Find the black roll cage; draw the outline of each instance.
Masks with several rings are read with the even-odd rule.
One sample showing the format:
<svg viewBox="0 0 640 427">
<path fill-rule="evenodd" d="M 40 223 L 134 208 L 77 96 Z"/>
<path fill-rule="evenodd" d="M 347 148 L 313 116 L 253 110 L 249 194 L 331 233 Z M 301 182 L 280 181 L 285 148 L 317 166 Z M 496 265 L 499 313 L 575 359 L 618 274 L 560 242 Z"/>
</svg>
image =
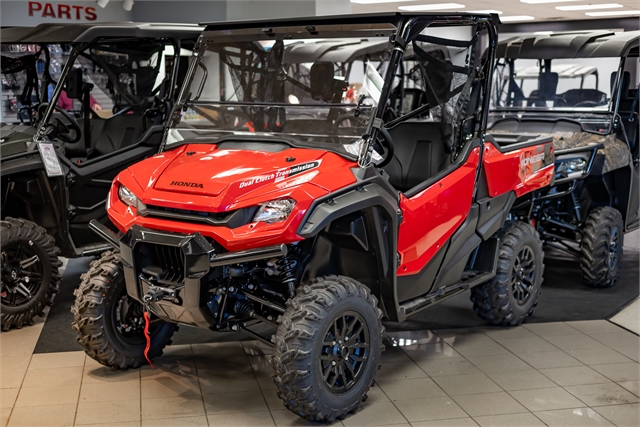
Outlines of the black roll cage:
<svg viewBox="0 0 640 427">
<path fill-rule="evenodd" d="M 122 42 L 139 40 L 139 38 L 109 38 L 103 37 L 95 39 L 91 42 L 86 42 L 74 44 L 68 59 L 60 75 L 59 82 L 64 82 L 79 56 L 83 56 L 83 52 L 97 45 L 107 43 Z M 56 84 L 47 108 L 41 120 L 36 133 L 33 138 L 33 143 L 42 142 L 49 122 L 56 107 L 57 101 L 63 88 L 63 84 Z M 167 97 L 171 100 L 175 88 L 177 76 L 179 68 L 179 61 L 174 61 L 171 79 L 171 83 Z M 181 48 L 181 44 L 180 39 L 151 38 L 154 40 L 160 40 L 169 41 L 173 47 L 175 52 L 179 55 Z M 42 44 L 46 53 L 45 75 L 43 79 L 48 76 L 48 84 L 53 81 L 49 73 L 49 61 L 50 59 L 46 45 Z M 29 144 L 33 147 L 30 149 L 35 149 L 36 144 Z M 46 90 L 42 92 L 48 93 Z M 41 95 L 45 97 L 48 95 Z"/>
<path fill-rule="evenodd" d="M 484 98 L 480 117 L 479 136 L 484 137 L 488 121 L 488 113 L 490 105 L 491 79 L 498 44 L 497 27 L 499 20 L 497 15 L 455 14 L 446 15 L 434 14 L 420 14 L 410 15 L 399 13 L 387 13 L 332 17 L 317 17 L 295 20 L 287 19 L 271 21 L 255 21 L 208 24 L 195 46 L 193 56 L 181 92 L 172 112 L 170 122 L 160 147 L 160 153 L 165 147 L 169 128 L 180 122 L 180 113 L 186 105 L 185 92 L 190 85 L 206 48 L 206 44 L 218 40 L 232 40 L 236 31 L 239 37 L 245 37 L 255 34 L 266 40 L 285 40 L 289 35 L 281 29 L 290 30 L 292 34 L 317 37 L 321 32 L 318 26 L 327 26 L 329 31 L 344 33 L 346 37 L 354 37 L 342 25 L 390 24 L 395 26 L 395 32 L 390 35 L 390 42 L 393 46 L 378 106 L 374 108 L 363 137 L 366 142 L 362 147 L 362 153 L 366 153 L 384 125 L 384 116 L 388 107 L 393 82 L 399 65 L 402 61 L 405 50 L 410 43 L 420 37 L 420 33 L 427 27 L 432 26 L 437 27 L 475 25 L 479 26 L 472 42 L 483 27 L 487 29 L 489 40 L 487 52 L 488 58 L 486 65 L 487 69 L 482 72 Z M 413 111 L 394 121 L 393 126 L 422 112 L 426 107 L 422 106 L 418 111 Z M 431 37 L 433 41 L 447 42 L 451 45 L 464 42 Z M 301 22 L 310 23 L 305 27 Z M 337 26 L 331 30 L 332 24 Z"/>
</svg>

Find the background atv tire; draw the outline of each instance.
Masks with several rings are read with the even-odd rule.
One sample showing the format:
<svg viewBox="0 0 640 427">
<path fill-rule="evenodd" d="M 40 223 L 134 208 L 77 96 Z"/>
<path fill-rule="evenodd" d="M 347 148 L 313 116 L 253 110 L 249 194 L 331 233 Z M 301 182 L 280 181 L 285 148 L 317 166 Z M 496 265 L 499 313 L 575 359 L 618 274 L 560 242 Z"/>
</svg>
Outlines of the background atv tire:
<svg viewBox="0 0 640 427">
<path fill-rule="evenodd" d="M 581 267 L 584 279 L 587 284 L 596 288 L 605 288 L 612 287 L 618 279 L 619 269 L 622 258 L 624 234 L 624 225 L 621 213 L 612 207 L 601 207 L 593 210 L 589 213 L 583 229 L 580 247 L 581 253 Z"/>
<path fill-rule="evenodd" d="M 44 309 L 46 305 L 52 305 L 55 295 L 58 291 L 60 278 L 59 267 L 63 264 L 58 258 L 59 250 L 55 245 L 54 238 L 46 233 L 45 229 L 30 221 L 8 217 L 1 221 L 2 267 L 2 294 L 0 312 L 1 326 L 3 331 L 8 331 L 12 325 L 20 329 L 25 324 L 32 325 L 35 315 L 44 316 Z M 30 276 L 30 282 L 23 282 L 23 286 L 29 287 L 32 296 L 29 300 L 21 294 L 8 291 L 13 284 L 10 275 L 14 270 L 17 277 Z M 37 255 L 37 261 L 25 268 L 17 268 L 19 261 L 25 261 Z M 40 276 L 38 283 L 32 278 L 36 275 Z"/>
<path fill-rule="evenodd" d="M 350 278 L 342 276 L 328 276 L 315 279 L 309 284 L 298 288 L 296 296 L 287 302 L 288 307 L 280 319 L 278 330 L 272 339 L 275 345 L 275 353 L 270 359 L 275 372 L 273 378 L 278 390 L 278 395 L 288 409 L 307 420 L 329 422 L 342 418 L 356 410 L 359 405 L 366 400 L 368 391 L 374 383 L 374 376 L 379 368 L 383 328 L 380 320 L 383 314 L 377 306 L 377 300 L 366 286 Z M 347 364 L 342 362 L 353 362 L 353 373 L 343 377 L 336 372 Z M 359 351 L 358 355 L 348 353 Z M 362 352 L 366 345 L 368 351 Z M 366 363 L 361 362 L 366 357 Z"/>
<path fill-rule="evenodd" d="M 496 276 L 490 281 L 471 289 L 471 298 L 475 311 L 478 316 L 494 325 L 513 326 L 521 324 L 533 311 L 540 293 L 544 270 L 542 244 L 539 235 L 531 225 L 521 222 L 508 222 L 495 234 L 500 240 L 500 244 Z"/>
<path fill-rule="evenodd" d="M 140 324 L 145 325 L 141 318 L 143 311 L 142 304 L 131 300 L 127 295 L 126 286 L 119 252 L 104 252 L 100 259 L 93 261 L 89 271 L 83 275 L 80 287 L 73 292 L 77 299 L 71 310 L 74 316 L 73 328 L 78 332 L 78 341 L 88 355 L 103 365 L 119 369 L 137 368 L 146 362 L 144 351 L 146 343 Z M 151 342 L 149 358 L 161 356 L 164 347 L 171 344 L 170 338 L 177 328 L 177 324 L 151 319 L 155 321 L 150 330 Z M 121 309 L 125 304 L 140 315 L 132 322 L 127 322 L 130 318 Z M 122 332 L 118 327 L 124 325 L 120 319 L 124 319 L 133 329 L 129 332 Z"/>
</svg>

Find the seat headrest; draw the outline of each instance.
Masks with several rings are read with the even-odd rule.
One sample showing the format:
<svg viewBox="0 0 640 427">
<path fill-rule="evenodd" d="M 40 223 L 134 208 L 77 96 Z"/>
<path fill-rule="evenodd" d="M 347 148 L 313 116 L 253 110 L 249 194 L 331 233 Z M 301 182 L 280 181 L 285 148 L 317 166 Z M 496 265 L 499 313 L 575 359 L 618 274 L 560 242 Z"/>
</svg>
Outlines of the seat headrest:
<svg viewBox="0 0 640 427">
<path fill-rule="evenodd" d="M 556 94 L 558 83 L 559 77 L 558 73 L 550 72 L 546 72 L 539 75 L 539 87 L 538 96 L 543 99 L 548 100 L 552 99 Z"/>
<path fill-rule="evenodd" d="M 621 84 L 621 98 L 624 99 L 628 98 L 628 94 L 631 80 L 631 76 L 629 71 L 624 71 Z M 616 72 L 612 72 L 610 82 L 611 92 L 613 93 L 618 73 Z"/>
<path fill-rule="evenodd" d="M 333 97 L 334 81 L 334 64 L 331 62 L 316 62 L 311 66 L 310 73 L 310 83 L 311 95 L 313 99 L 320 100 L 327 102 L 331 102 Z"/>
</svg>

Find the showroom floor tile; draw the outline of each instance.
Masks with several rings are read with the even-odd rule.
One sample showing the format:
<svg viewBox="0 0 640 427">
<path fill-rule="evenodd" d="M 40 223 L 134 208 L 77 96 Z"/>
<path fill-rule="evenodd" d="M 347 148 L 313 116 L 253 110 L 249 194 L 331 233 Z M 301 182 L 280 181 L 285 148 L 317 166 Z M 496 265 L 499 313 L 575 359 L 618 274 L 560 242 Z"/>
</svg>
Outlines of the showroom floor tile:
<svg viewBox="0 0 640 427">
<path fill-rule="evenodd" d="M 377 382 L 359 411 L 334 425 L 354 426 L 437 427 L 601 426 L 636 427 L 640 424 L 640 365 L 637 361 L 640 343 L 637 336 L 607 321 L 586 321 L 526 325 L 513 329 L 481 328 L 461 330 L 390 332 Z M 315 425 L 286 410 L 276 394 L 267 357 L 273 350 L 256 341 L 172 346 L 155 362 L 155 370 L 148 366 L 125 372 L 113 371 L 97 363 L 81 352 L 32 354 L 43 323 L 40 319 L 33 327 L 0 334 L 1 427 L 39 426 L 146 427 L 181 426 L 304 426 Z"/>
</svg>

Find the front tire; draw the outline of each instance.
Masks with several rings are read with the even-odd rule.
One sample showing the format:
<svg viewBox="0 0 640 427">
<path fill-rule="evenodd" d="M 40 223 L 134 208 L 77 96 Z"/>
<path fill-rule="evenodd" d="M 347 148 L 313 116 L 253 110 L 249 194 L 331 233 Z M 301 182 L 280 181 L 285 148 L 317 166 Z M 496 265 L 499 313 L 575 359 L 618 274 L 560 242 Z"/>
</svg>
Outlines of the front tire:
<svg viewBox="0 0 640 427">
<path fill-rule="evenodd" d="M 0 223 L 1 233 L 2 281 L 0 316 L 2 330 L 7 331 L 13 326 L 20 329 L 24 325 L 33 325 L 35 315 L 42 317 L 44 308 L 48 305 L 52 305 L 55 294 L 59 292 L 59 285 L 60 279 L 59 268 L 62 264 L 58 258 L 59 250 L 55 245 L 54 238 L 46 233 L 45 229 L 30 221 L 8 217 Z"/>
<path fill-rule="evenodd" d="M 507 222 L 497 233 L 496 237 L 500 238 L 500 244 L 496 276 L 490 281 L 471 289 L 471 298 L 475 311 L 481 318 L 494 325 L 509 326 L 518 326 L 532 313 L 540 294 L 544 271 L 542 244 L 539 235 L 531 225 L 521 222 Z"/>
<path fill-rule="evenodd" d="M 366 286 L 350 278 L 342 276 L 328 276 L 315 279 L 309 284 L 298 288 L 296 296 L 287 302 L 288 307 L 281 317 L 277 333 L 271 338 L 275 345 L 275 352 L 271 360 L 275 373 L 273 379 L 278 388 L 278 395 L 288 409 L 305 419 L 326 422 L 342 419 L 356 410 L 365 399 L 379 367 L 383 329 L 381 322 L 382 313 L 377 306 L 377 300 Z"/>
<path fill-rule="evenodd" d="M 616 209 L 609 207 L 600 207 L 591 211 L 588 216 L 583 229 L 580 247 L 581 253 L 581 265 L 584 281 L 589 285 L 595 288 L 608 288 L 613 286 L 618 278 L 620 265 L 622 258 L 624 234 L 624 225 L 621 213 Z"/>
<path fill-rule="evenodd" d="M 93 261 L 89 271 L 83 275 L 80 287 L 73 292 L 76 297 L 75 303 L 71 310 L 74 316 L 73 328 L 78 334 L 77 340 L 91 358 L 106 366 L 119 369 L 137 368 L 146 363 L 144 352 L 146 341 L 143 332 L 144 324 L 142 304 L 128 297 L 119 251 L 103 253 L 100 259 Z M 150 331 L 151 343 L 149 354 L 150 358 L 161 356 L 165 346 L 171 345 L 171 337 L 177 328 L 175 324 L 166 322 L 152 316 Z"/>
</svg>

